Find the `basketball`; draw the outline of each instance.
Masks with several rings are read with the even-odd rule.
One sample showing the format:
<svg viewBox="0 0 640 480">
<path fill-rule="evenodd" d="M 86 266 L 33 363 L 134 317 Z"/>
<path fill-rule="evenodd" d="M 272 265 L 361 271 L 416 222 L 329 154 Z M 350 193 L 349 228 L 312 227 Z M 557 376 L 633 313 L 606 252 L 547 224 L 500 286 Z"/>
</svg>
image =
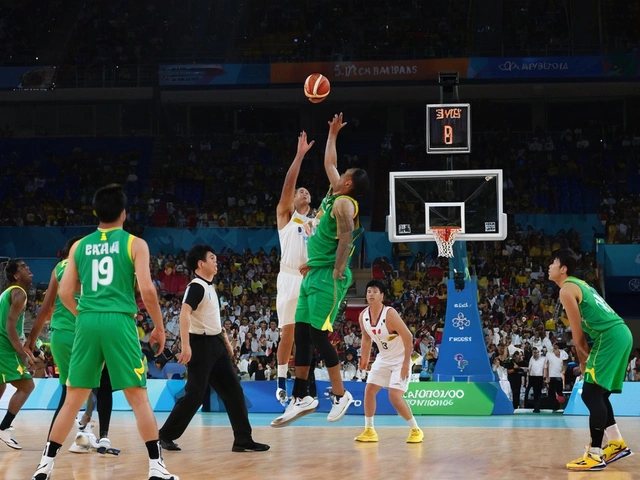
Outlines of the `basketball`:
<svg viewBox="0 0 640 480">
<path fill-rule="evenodd" d="M 330 82 L 326 77 L 319 73 L 315 73 L 308 76 L 304 84 L 304 92 L 307 98 L 313 103 L 320 103 L 330 94 Z"/>
</svg>

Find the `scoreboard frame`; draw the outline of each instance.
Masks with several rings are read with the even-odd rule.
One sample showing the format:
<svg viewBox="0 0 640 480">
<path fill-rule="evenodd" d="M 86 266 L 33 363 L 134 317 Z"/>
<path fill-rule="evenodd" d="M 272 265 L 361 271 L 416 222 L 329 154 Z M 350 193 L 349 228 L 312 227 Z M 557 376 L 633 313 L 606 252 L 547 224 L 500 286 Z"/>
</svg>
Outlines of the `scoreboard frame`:
<svg viewBox="0 0 640 480">
<path fill-rule="evenodd" d="M 469 103 L 453 103 L 449 104 L 426 104 L 426 140 L 427 154 L 467 154 L 471 152 L 471 112 Z"/>
</svg>

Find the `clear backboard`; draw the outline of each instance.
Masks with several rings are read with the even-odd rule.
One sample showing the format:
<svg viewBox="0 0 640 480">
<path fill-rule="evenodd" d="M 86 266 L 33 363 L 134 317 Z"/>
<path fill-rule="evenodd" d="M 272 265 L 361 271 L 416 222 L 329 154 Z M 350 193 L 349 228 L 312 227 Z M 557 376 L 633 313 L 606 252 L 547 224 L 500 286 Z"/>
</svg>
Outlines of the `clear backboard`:
<svg viewBox="0 0 640 480">
<path fill-rule="evenodd" d="M 390 172 L 390 213 L 386 223 L 390 242 L 435 241 L 430 228 L 448 226 L 462 228 L 456 240 L 481 241 L 504 240 L 507 235 L 507 218 L 503 208 L 503 179 L 502 170 L 463 170 Z"/>
</svg>

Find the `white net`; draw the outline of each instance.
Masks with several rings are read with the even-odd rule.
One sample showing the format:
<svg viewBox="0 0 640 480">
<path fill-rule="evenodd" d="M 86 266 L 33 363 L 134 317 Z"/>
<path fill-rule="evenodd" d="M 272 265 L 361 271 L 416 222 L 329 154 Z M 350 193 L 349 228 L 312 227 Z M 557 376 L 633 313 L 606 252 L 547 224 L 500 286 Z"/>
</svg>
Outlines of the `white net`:
<svg viewBox="0 0 640 480">
<path fill-rule="evenodd" d="M 438 247 L 438 256 L 452 258 L 454 255 L 453 250 L 453 246 L 456 236 L 463 230 L 459 227 L 433 227 L 430 229 L 433 234 Z"/>
</svg>

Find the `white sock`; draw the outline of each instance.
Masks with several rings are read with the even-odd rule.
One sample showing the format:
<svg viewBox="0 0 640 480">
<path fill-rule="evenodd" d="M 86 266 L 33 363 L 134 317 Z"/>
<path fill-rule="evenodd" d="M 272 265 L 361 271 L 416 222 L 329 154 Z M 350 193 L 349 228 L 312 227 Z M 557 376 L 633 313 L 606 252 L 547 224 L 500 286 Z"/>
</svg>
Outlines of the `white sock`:
<svg viewBox="0 0 640 480">
<path fill-rule="evenodd" d="M 286 378 L 287 376 L 288 368 L 288 364 L 280 365 L 280 363 L 277 367 L 277 377 L 280 378 Z"/>
<path fill-rule="evenodd" d="M 407 421 L 411 429 L 412 428 L 419 428 L 414 416 L 412 416 L 411 419 L 410 419 Z"/>
<path fill-rule="evenodd" d="M 618 427 L 617 424 L 613 424 L 605 429 L 605 436 L 607 441 L 614 440 L 619 441 L 623 439 Z"/>
<path fill-rule="evenodd" d="M 366 417 L 365 415 L 365 428 L 374 428 L 374 417 Z"/>
<path fill-rule="evenodd" d="M 595 454 L 599 456 L 602 456 L 602 448 L 590 447 L 589 450 L 589 452 Z"/>
</svg>

